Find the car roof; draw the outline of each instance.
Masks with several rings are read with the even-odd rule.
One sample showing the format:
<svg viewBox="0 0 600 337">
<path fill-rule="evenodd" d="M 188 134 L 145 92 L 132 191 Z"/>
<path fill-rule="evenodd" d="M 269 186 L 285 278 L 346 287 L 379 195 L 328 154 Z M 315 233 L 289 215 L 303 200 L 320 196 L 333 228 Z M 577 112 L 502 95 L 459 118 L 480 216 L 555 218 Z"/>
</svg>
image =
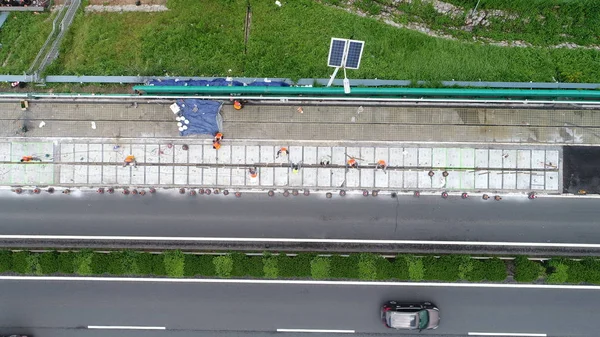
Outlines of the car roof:
<svg viewBox="0 0 600 337">
<path fill-rule="evenodd" d="M 414 312 L 397 312 L 393 311 L 389 312 L 390 318 L 390 326 L 396 328 L 400 327 L 401 328 L 410 328 L 418 326 L 418 315 Z"/>
</svg>

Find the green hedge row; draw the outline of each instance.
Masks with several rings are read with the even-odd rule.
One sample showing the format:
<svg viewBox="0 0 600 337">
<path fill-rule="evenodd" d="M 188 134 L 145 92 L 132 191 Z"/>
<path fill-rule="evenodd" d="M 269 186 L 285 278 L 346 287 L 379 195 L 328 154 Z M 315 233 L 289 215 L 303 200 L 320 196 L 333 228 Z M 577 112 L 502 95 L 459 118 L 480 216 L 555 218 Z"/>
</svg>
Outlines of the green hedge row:
<svg viewBox="0 0 600 337">
<path fill-rule="evenodd" d="M 466 256 L 454 255 L 437 258 L 432 256 L 420 257 L 409 255 L 399 255 L 393 259 L 387 259 L 375 254 L 364 253 L 351 255 L 347 257 L 336 255 L 327 257 L 304 253 L 292 257 L 284 254 L 274 255 L 267 252 L 261 256 L 250 256 L 240 253 L 233 253 L 225 255 L 203 255 L 185 254 L 180 251 L 167 251 L 162 254 L 155 254 L 126 251 L 103 253 L 85 250 L 77 252 L 47 252 L 43 253 L 0 251 L 0 273 L 12 272 L 22 274 L 42 275 L 61 274 L 94 275 L 147 275 L 177 277 L 242 277 L 265 278 L 335 279 L 385 280 L 405 280 L 418 281 L 425 280 L 456 281 L 463 280 L 475 282 L 486 281 L 504 281 L 507 276 L 507 268 L 504 262 L 496 258 L 485 260 L 476 260 Z"/>
<path fill-rule="evenodd" d="M 127 251 L 102 253 L 85 250 L 74 252 L 50 252 L 38 253 L 26 251 L 14 252 L 0 249 L 0 273 L 14 273 L 32 275 L 70 274 L 83 275 L 117 275 L 187 277 L 233 277 L 305 279 L 334 279 L 436 281 L 467 281 L 474 282 L 489 281 L 498 282 L 506 280 L 510 269 L 517 282 L 578 283 L 600 284 L 600 259 L 592 258 L 585 258 L 579 261 L 563 258 L 555 258 L 544 262 L 532 261 L 523 256 L 519 256 L 513 261 L 506 262 L 497 258 L 480 260 L 464 255 L 446 255 L 438 258 L 432 256 L 418 257 L 411 255 L 399 255 L 392 259 L 383 258 L 379 255 L 367 253 L 355 254 L 346 257 L 338 255 L 323 256 L 307 253 L 302 253 L 295 256 L 277 255 L 266 253 L 260 256 L 250 256 L 240 253 L 232 253 L 225 255 L 203 255 L 185 254 L 178 250 L 155 254 Z"/>
</svg>

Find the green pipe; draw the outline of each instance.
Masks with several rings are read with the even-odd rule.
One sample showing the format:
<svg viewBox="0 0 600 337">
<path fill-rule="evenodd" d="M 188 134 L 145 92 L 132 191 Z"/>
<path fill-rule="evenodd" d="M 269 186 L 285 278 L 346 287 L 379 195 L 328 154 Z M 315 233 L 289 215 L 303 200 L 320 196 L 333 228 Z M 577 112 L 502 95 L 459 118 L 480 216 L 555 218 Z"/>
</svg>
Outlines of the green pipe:
<svg viewBox="0 0 600 337">
<path fill-rule="evenodd" d="M 225 95 L 232 94 L 237 95 L 241 94 L 250 95 L 270 95 L 293 96 L 297 95 L 316 96 L 383 96 L 400 97 L 404 96 L 429 97 L 433 96 L 442 97 L 527 97 L 537 98 L 541 97 L 560 98 L 600 98 L 600 90 L 558 90 L 546 89 L 540 90 L 530 89 L 483 89 L 429 88 L 368 88 L 362 87 L 352 88 L 350 94 L 345 94 L 343 88 L 339 87 L 274 87 L 252 86 L 150 86 L 138 85 L 133 87 L 135 91 L 144 94 L 200 94 L 213 95 L 220 94 Z"/>
</svg>

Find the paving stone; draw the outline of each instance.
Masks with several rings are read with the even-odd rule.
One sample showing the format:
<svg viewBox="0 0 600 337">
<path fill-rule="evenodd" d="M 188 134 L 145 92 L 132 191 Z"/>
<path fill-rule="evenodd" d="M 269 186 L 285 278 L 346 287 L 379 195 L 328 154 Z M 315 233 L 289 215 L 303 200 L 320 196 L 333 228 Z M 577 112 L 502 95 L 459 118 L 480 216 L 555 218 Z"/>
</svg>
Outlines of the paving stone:
<svg viewBox="0 0 600 337">
<path fill-rule="evenodd" d="M 241 165 L 245 165 L 246 161 L 246 147 L 244 146 L 232 146 L 232 164 Z"/>
<path fill-rule="evenodd" d="M 222 186 L 227 186 L 231 185 L 231 169 L 229 168 L 218 168 L 217 171 L 217 185 Z"/>
<path fill-rule="evenodd" d="M 331 177 L 331 187 L 334 188 L 340 188 L 345 187 L 346 179 L 346 169 L 342 168 L 333 168 L 335 169 L 331 169 L 332 174 Z"/>
<path fill-rule="evenodd" d="M 512 171 L 504 171 L 503 180 L 503 189 L 513 190 L 517 188 L 517 177 L 516 172 Z"/>
<path fill-rule="evenodd" d="M 465 167 L 462 162 L 462 149 L 458 148 L 449 148 L 445 151 L 447 151 L 447 167 L 450 168 L 465 168 Z"/>
<path fill-rule="evenodd" d="M 449 190 L 456 191 L 462 190 L 461 173 L 461 171 L 451 170 L 446 171 L 450 174 L 446 178 L 446 183 L 445 187 Z"/>
<path fill-rule="evenodd" d="M 275 148 L 274 146 L 260 146 L 260 163 L 273 163 L 275 158 L 276 153 Z M 236 157 L 236 159 L 238 158 L 240 157 Z"/>
<path fill-rule="evenodd" d="M 432 149 L 430 148 L 418 148 L 418 166 L 421 167 L 425 167 L 430 168 L 432 164 Z"/>
<path fill-rule="evenodd" d="M 130 183 L 133 185 L 137 186 L 146 184 L 145 177 L 146 169 L 144 166 L 138 165 L 138 167 L 136 168 L 130 168 L 131 178 Z M 137 149 L 132 147 L 132 151 L 135 157 L 135 155 L 136 151 L 144 153 L 143 149 L 138 147 Z M 136 158 L 138 158 L 137 155 Z"/>
<path fill-rule="evenodd" d="M 303 170 L 303 168 L 297 173 L 293 173 L 291 167 L 288 171 L 289 179 L 289 186 L 296 187 L 301 187 L 303 184 L 303 178 L 302 180 L 304 168 Z"/>
<path fill-rule="evenodd" d="M 375 170 L 370 169 L 366 168 L 368 169 L 361 169 L 360 172 L 360 187 L 363 188 L 370 188 L 374 187 L 375 179 Z M 380 171 L 382 170 L 377 170 Z"/>
<path fill-rule="evenodd" d="M 203 185 L 207 187 L 211 187 L 217 185 L 217 170 L 218 169 L 210 167 L 212 168 L 203 168 Z M 162 179 L 161 182 L 162 184 Z"/>
<path fill-rule="evenodd" d="M 559 159 L 559 151 L 553 150 L 546 150 L 545 161 L 545 168 L 549 170 L 556 169 L 557 169 L 560 162 Z"/>
<path fill-rule="evenodd" d="M 363 161 L 364 165 L 376 165 L 378 159 L 375 158 L 375 149 L 371 147 L 361 147 L 360 150 L 360 156 L 359 156 Z"/>
<path fill-rule="evenodd" d="M 413 189 L 419 188 L 418 187 L 418 171 L 411 170 L 408 170 L 404 171 L 403 184 L 404 182 L 404 188 Z"/>
<path fill-rule="evenodd" d="M 260 162 L 260 147 L 258 146 L 246 146 L 246 164 L 251 165 L 252 165 L 256 164 Z"/>
<path fill-rule="evenodd" d="M 442 175 L 443 170 L 434 170 L 434 175 L 431 179 L 431 184 L 432 188 L 437 189 L 446 189 L 447 187 L 447 181 L 448 179 Z"/>
<path fill-rule="evenodd" d="M 188 167 L 186 166 L 175 166 L 174 169 L 174 184 L 179 185 L 188 185 Z"/>
<path fill-rule="evenodd" d="M 145 172 L 145 178 L 146 184 L 151 185 L 155 185 L 155 186 L 159 185 L 159 167 L 155 166 L 146 166 L 145 168 L 144 166 Z"/>
<path fill-rule="evenodd" d="M 88 182 L 88 165 L 74 165 L 74 175 L 73 182 L 76 184 L 87 184 Z"/>
<path fill-rule="evenodd" d="M 304 168 L 303 170 L 302 168 L 303 178 L 303 186 L 309 187 L 313 187 L 317 186 L 317 171 L 321 169 L 315 168 Z M 316 147 L 315 150 L 315 157 L 314 157 L 316 160 Z M 305 152 L 305 158 L 306 156 L 306 150 Z"/>
<path fill-rule="evenodd" d="M 517 172 L 517 186 L 516 188 L 520 190 L 527 190 L 531 189 L 531 173 L 529 172 Z"/>
<path fill-rule="evenodd" d="M 389 186 L 389 170 L 384 171 L 382 170 L 378 170 L 376 171 L 375 172 L 375 187 L 380 188 L 388 188 Z"/>
<path fill-rule="evenodd" d="M 174 156 L 175 146 L 170 144 L 165 145 L 161 144 L 160 146 L 159 144 L 159 162 L 162 163 L 173 163 L 174 161 Z"/>
<path fill-rule="evenodd" d="M 403 181 L 403 171 L 401 170 L 390 170 L 389 172 L 388 170 L 389 180 L 389 187 L 392 188 L 397 188 L 399 189 L 404 188 Z"/>
<path fill-rule="evenodd" d="M 289 155 L 289 159 L 291 163 L 298 163 L 303 161 L 303 155 L 304 157 L 303 151 L 303 147 L 301 146 L 290 146 L 289 149 L 290 153 Z"/>
<path fill-rule="evenodd" d="M 200 186 L 202 185 L 202 181 L 203 169 L 198 167 L 189 167 L 188 170 L 189 175 L 188 180 L 189 185 L 194 186 Z"/>
<path fill-rule="evenodd" d="M 421 171 L 417 171 L 417 180 L 418 188 L 422 189 L 420 188 L 428 189 L 432 188 L 432 180 L 428 175 L 428 171 L 423 171 L 419 170 Z"/>
<path fill-rule="evenodd" d="M 290 162 L 290 155 L 282 152 L 279 156 L 277 156 L 277 151 L 278 153 L 281 149 L 282 148 L 286 148 L 291 155 L 291 150 L 289 144 L 282 144 L 284 145 L 275 146 L 273 150 L 273 154 L 275 157 L 275 163 L 279 163 L 281 164 Z"/>
<path fill-rule="evenodd" d="M 460 150 L 459 148 L 461 160 L 461 167 L 464 168 L 470 169 L 475 167 L 475 151 L 474 149 L 466 148 L 461 148 Z"/>
<path fill-rule="evenodd" d="M 182 145 L 177 145 L 175 146 L 174 147 L 174 162 L 177 163 L 188 163 L 189 147 L 188 150 L 183 150 L 183 149 Z M 220 149 L 223 150 L 223 149 L 224 148 Z"/>
<path fill-rule="evenodd" d="M 141 170 L 141 168 L 139 167 L 135 168 L 131 166 L 123 167 L 124 166 L 119 166 L 115 169 L 117 169 L 117 184 L 122 185 L 126 185 L 126 186 L 131 184 L 131 171 L 134 170 Z"/>
<path fill-rule="evenodd" d="M 117 167 L 115 166 L 103 166 L 103 170 L 102 181 L 103 184 L 116 184 L 117 182 Z M 61 168 L 61 175 L 62 173 L 62 166 Z"/>
<path fill-rule="evenodd" d="M 202 145 L 189 145 L 189 151 L 188 149 L 189 157 L 189 163 L 193 163 L 194 164 L 203 162 L 203 150 L 204 146 Z M 210 150 L 214 150 L 211 147 Z"/>
<path fill-rule="evenodd" d="M 274 180 L 275 186 L 287 186 L 288 184 L 288 174 L 289 168 L 285 167 L 277 167 L 279 168 L 274 168 Z"/>
<path fill-rule="evenodd" d="M 240 168 L 234 168 L 236 169 L 232 169 L 231 180 L 232 185 L 235 186 L 244 186 L 248 170 Z"/>
<path fill-rule="evenodd" d="M 503 167 L 502 163 L 503 163 L 503 150 L 491 149 L 489 151 L 489 168 L 501 168 Z"/>
<path fill-rule="evenodd" d="M 0 161 L 6 162 L 11 161 L 11 143 L 9 142 L 5 142 L 7 143 L 0 143 Z"/>
<path fill-rule="evenodd" d="M 131 154 L 135 157 L 137 162 L 140 163 L 146 163 L 146 152 L 145 145 L 143 144 L 132 144 L 131 147 Z"/>
<path fill-rule="evenodd" d="M 365 169 L 349 169 L 346 173 L 346 178 L 345 187 L 350 188 L 355 188 L 360 187 L 360 172 Z"/>
<path fill-rule="evenodd" d="M 517 167 L 517 151 L 515 150 L 504 150 L 503 153 L 503 168 L 514 169 Z"/>
<path fill-rule="evenodd" d="M 404 159 L 403 148 L 390 148 L 389 151 L 390 155 L 389 160 L 389 165 L 395 167 L 400 167 L 404 166 Z"/>
<path fill-rule="evenodd" d="M 317 185 L 320 187 L 329 187 L 331 186 L 331 182 L 332 170 L 328 168 L 318 168 L 317 171 Z"/>
<path fill-rule="evenodd" d="M 329 160 L 330 163 L 333 164 L 332 157 L 332 148 L 330 147 L 318 147 L 317 154 L 319 162 Z M 319 182 L 319 186 L 321 185 Z M 342 165 L 344 164 L 343 162 Z"/>
<path fill-rule="evenodd" d="M 102 172 L 103 168 L 102 166 L 97 166 L 93 165 L 88 167 L 88 183 L 91 184 L 95 185 L 102 184 L 102 176 L 103 176 Z"/>
<path fill-rule="evenodd" d="M 489 171 L 487 170 L 479 170 L 475 172 L 475 187 L 476 189 L 487 190 L 489 186 Z"/>
<path fill-rule="evenodd" d="M 203 158 L 202 163 L 209 164 L 215 164 L 216 162 L 217 154 L 217 150 L 213 149 L 211 145 L 204 145 L 203 148 Z"/>
<path fill-rule="evenodd" d="M 546 151 L 542 150 L 532 150 L 531 157 L 532 168 L 535 169 L 544 169 L 546 165 L 545 166 L 546 159 L 545 157 Z"/>
<path fill-rule="evenodd" d="M 345 147 L 333 147 L 332 150 L 332 164 L 337 165 L 346 165 L 347 162 L 346 151 Z"/>
<path fill-rule="evenodd" d="M 156 144 L 147 144 L 145 147 L 145 162 L 148 163 L 158 163 L 159 161 L 159 146 Z"/>
<path fill-rule="evenodd" d="M 474 171 L 461 171 L 463 172 L 459 172 L 461 183 L 461 189 L 465 190 L 466 191 L 475 189 L 475 175 Z"/>
<path fill-rule="evenodd" d="M 475 152 L 475 167 L 477 168 L 481 168 L 485 169 L 489 168 L 489 151 L 486 149 L 476 149 Z"/>
<path fill-rule="evenodd" d="M 433 148 L 432 151 L 432 166 L 435 167 L 440 168 L 444 168 L 448 167 L 447 162 L 447 153 L 446 148 Z"/>
<path fill-rule="evenodd" d="M 404 166 L 407 167 L 416 167 L 418 164 L 418 148 L 405 148 L 403 153 L 404 159 Z M 405 176 L 405 183 L 406 181 L 406 174 Z M 416 180 L 415 183 L 416 185 Z"/>
<path fill-rule="evenodd" d="M 263 186 L 274 186 L 274 168 L 269 168 L 261 167 L 259 170 L 260 185 Z M 272 157 L 272 151 L 271 153 L 270 151 L 271 155 Z"/>
<path fill-rule="evenodd" d="M 559 178 L 558 172 L 546 172 L 545 177 L 545 190 L 548 191 L 556 192 L 560 192 L 560 189 Z"/>
<path fill-rule="evenodd" d="M 250 186 L 254 187 L 255 186 L 259 186 L 260 180 L 260 174 L 256 177 L 255 178 L 251 177 L 250 176 L 248 171 L 246 171 L 247 178 L 246 181 L 246 186 Z M 257 158 L 258 156 L 258 149 L 257 151 Z"/>
<path fill-rule="evenodd" d="M 531 175 L 531 189 L 540 190 L 544 190 L 545 188 L 545 174 L 542 172 L 533 172 Z"/>
<path fill-rule="evenodd" d="M 306 146 L 308 147 L 304 147 L 303 154 L 303 158 L 302 160 L 304 165 L 316 165 L 320 163 L 317 158 L 317 147 L 311 146 Z"/>
<path fill-rule="evenodd" d="M 503 177 L 502 171 L 490 171 L 489 176 L 489 189 L 495 190 L 499 190 L 502 189 L 502 185 Z"/>
<path fill-rule="evenodd" d="M 232 149 L 230 145 L 223 145 L 217 152 L 216 150 L 217 162 L 219 164 L 231 164 L 232 156 Z"/>
<path fill-rule="evenodd" d="M 39 176 L 37 183 L 37 184 L 44 185 L 53 185 L 54 183 L 54 165 L 48 164 L 43 164 L 45 165 L 40 165 Z"/>
<path fill-rule="evenodd" d="M 517 153 L 517 168 L 526 169 L 530 169 L 531 167 L 531 150 L 518 150 Z M 517 181 L 519 181 L 519 178 L 517 178 Z"/>
<path fill-rule="evenodd" d="M 61 155 L 60 156 L 60 161 L 63 162 L 68 162 L 66 163 L 74 162 L 75 155 L 74 154 L 75 148 L 74 144 L 69 144 L 61 143 L 60 150 Z M 18 161 L 24 155 L 17 155 L 18 158 L 15 158 L 14 161 Z M 23 151 L 14 149 L 17 152 L 23 153 Z"/>
</svg>

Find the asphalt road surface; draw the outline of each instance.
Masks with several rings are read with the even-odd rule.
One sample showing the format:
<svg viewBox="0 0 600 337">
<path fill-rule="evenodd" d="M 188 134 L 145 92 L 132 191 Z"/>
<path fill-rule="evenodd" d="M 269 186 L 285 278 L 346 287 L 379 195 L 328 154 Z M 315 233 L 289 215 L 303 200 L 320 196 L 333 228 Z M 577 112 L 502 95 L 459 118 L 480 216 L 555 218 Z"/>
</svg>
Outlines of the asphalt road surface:
<svg viewBox="0 0 600 337">
<path fill-rule="evenodd" d="M 478 196 L 463 200 L 456 196 L 445 200 L 436 196 L 400 196 L 397 200 L 386 196 L 373 197 L 353 196 L 326 198 L 322 195 L 288 197 L 244 194 L 241 198 L 219 195 L 189 197 L 173 191 L 144 196 L 102 195 L 91 193 L 79 195 L 16 195 L 4 190 L 0 195 L 0 234 L 95 235 L 119 236 L 238 237 L 361 239 L 431 240 L 476 241 L 600 243 L 600 227 L 598 227 L 599 203 L 598 199 L 550 198 L 541 197 L 535 200 L 528 200 L 524 197 L 506 197 L 501 201 L 483 201 Z"/>
<path fill-rule="evenodd" d="M 161 335 L 168 336 L 177 334 L 211 336 L 224 333 L 257 336 L 283 329 L 351 330 L 359 334 L 399 334 L 399 332 L 385 328 L 379 320 L 379 305 L 388 300 L 431 301 L 440 308 L 441 321 L 439 329 L 420 334 L 464 336 L 470 332 L 546 334 L 550 336 L 598 336 L 597 304 L 600 300 L 600 290 L 497 288 L 469 288 L 401 286 L 262 284 L 103 282 L 80 281 L 12 281 L 2 280 L 0 284 L 3 290 L 0 294 L 0 333 L 20 332 L 35 333 L 35 337 L 62 336 L 66 332 L 80 331 L 79 336 L 97 336 L 98 332 L 88 331 L 88 326 L 127 326 L 165 328 Z M 138 331 L 104 331 L 106 336 L 137 336 Z"/>
</svg>

